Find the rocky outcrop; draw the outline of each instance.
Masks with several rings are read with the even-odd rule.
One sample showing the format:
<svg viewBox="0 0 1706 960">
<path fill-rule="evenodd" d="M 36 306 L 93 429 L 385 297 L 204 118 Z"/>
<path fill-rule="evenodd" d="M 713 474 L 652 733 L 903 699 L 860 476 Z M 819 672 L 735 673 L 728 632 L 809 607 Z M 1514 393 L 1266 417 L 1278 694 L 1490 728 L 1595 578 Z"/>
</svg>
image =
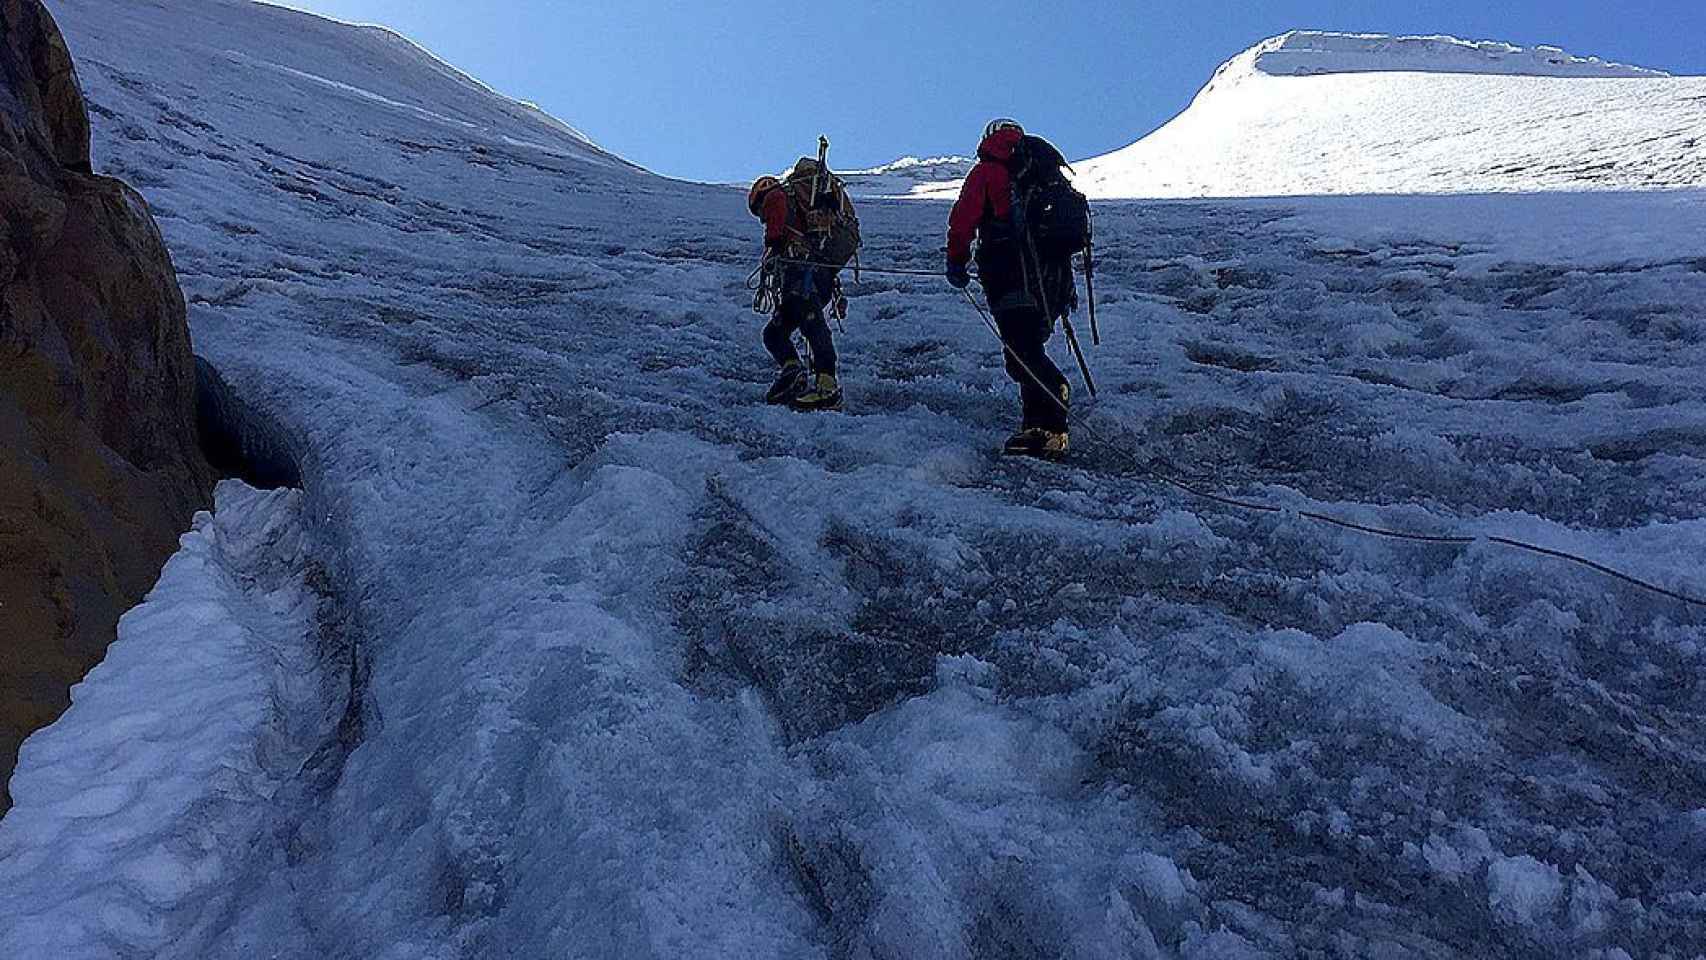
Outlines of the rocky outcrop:
<svg viewBox="0 0 1706 960">
<path fill-rule="evenodd" d="M 212 472 L 198 448 L 195 431 L 195 372 L 183 300 L 171 260 L 143 199 L 123 183 L 91 174 L 89 120 L 66 43 L 40 0 L 0 0 L 0 785 L 8 780 L 22 738 L 57 717 L 69 703 L 69 688 L 100 660 L 122 613 L 143 597 L 212 488 Z M 10 799 L 0 786 L 0 812 Z"/>
</svg>

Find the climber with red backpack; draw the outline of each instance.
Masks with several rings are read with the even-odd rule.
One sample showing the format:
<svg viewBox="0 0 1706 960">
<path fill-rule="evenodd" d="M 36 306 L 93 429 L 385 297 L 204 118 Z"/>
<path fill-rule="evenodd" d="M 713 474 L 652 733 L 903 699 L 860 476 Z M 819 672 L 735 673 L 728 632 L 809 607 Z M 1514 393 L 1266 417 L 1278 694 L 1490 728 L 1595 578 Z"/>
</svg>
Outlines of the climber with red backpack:
<svg viewBox="0 0 1706 960">
<path fill-rule="evenodd" d="M 843 183 L 827 167 L 828 140 L 820 137 L 818 158 L 802 157 L 786 177 L 759 176 L 748 193 L 748 209 L 765 224 L 765 259 L 757 274 L 758 288 L 754 309 L 772 314 L 762 333 L 765 347 L 781 368 L 765 399 L 772 404 L 786 404 L 797 410 L 840 409 L 844 398 L 837 377 L 837 357 L 828 318 L 844 319 L 846 305 L 837 274 L 856 255 L 860 245 L 859 222 Z M 810 366 L 803 365 L 792 339 L 796 330 L 804 335 Z"/>
<path fill-rule="evenodd" d="M 1077 347 L 1068 318 L 1079 302 L 1073 270 L 1073 256 L 1089 248 L 1090 228 L 1088 203 L 1061 172 L 1067 163 L 1058 150 L 1042 138 L 1027 135 L 1018 122 L 1004 118 L 989 122 L 977 151 L 978 161 L 965 181 L 949 219 L 946 276 L 952 285 L 965 290 L 971 279 L 968 268 L 975 255 L 980 282 L 1003 341 L 1007 373 L 1020 387 L 1022 410 L 1021 428 L 1004 444 L 1003 453 L 1057 459 L 1067 453 L 1071 391 L 1066 377 L 1045 350 L 1057 321 L 1064 323 L 1072 346 Z"/>
</svg>

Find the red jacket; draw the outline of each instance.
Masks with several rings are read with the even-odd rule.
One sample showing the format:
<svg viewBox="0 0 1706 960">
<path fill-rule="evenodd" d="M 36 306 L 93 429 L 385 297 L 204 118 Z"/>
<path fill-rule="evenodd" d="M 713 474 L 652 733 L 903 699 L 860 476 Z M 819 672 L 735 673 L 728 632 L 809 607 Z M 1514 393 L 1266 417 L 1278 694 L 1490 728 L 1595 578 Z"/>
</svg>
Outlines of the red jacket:
<svg viewBox="0 0 1706 960">
<path fill-rule="evenodd" d="M 767 249 L 782 251 L 789 242 L 791 235 L 791 214 L 786 187 L 779 186 L 772 189 L 765 195 L 761 210 L 761 218 L 765 226 L 765 245 Z"/>
<path fill-rule="evenodd" d="M 1008 219 L 1011 215 L 1011 176 L 1006 164 L 1024 135 L 1019 130 L 1003 129 L 984 139 L 977 151 L 979 160 L 964 182 L 958 199 L 950 215 L 948 237 L 948 260 L 953 264 L 964 265 L 970 262 L 972 243 L 980 227 L 991 221 Z"/>
</svg>

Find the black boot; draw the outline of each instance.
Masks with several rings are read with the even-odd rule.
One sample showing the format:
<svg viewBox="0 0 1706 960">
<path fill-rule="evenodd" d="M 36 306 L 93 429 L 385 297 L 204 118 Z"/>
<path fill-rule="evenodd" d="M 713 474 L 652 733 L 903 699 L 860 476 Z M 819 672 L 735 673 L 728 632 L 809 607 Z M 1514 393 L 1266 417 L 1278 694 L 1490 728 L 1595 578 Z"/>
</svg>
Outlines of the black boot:
<svg viewBox="0 0 1706 960">
<path fill-rule="evenodd" d="M 806 386 L 806 374 L 803 366 L 796 361 L 784 365 L 766 395 L 766 402 L 772 404 L 786 404 L 791 402 Z"/>
<path fill-rule="evenodd" d="M 1048 460 L 1059 460 L 1064 458 L 1068 452 L 1069 442 L 1068 434 L 1063 431 L 1055 431 L 1044 428 L 1024 428 L 1008 439 L 1003 448 L 1002 454 L 1012 456 L 1025 456 Z"/>
<path fill-rule="evenodd" d="M 1033 454 L 1035 447 L 1035 431 L 1029 428 L 1022 428 L 1007 439 L 1002 448 L 1002 454 L 1010 456 L 1028 456 Z"/>
</svg>

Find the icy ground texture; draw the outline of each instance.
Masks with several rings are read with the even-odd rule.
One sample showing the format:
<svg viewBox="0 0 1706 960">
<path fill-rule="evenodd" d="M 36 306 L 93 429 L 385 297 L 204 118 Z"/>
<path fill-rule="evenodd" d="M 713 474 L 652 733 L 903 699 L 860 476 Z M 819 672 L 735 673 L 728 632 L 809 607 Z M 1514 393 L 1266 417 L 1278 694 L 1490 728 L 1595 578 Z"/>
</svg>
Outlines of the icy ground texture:
<svg viewBox="0 0 1706 960">
<path fill-rule="evenodd" d="M 289 802 L 125 826 L 139 835 L 252 836 L 220 883 L 196 873 L 158 902 L 108 884 L 113 911 L 64 905 L 64 875 L 44 867 L 6 887 L 39 934 L 86 925 L 110 956 L 215 957 L 1694 957 L 1706 942 L 1706 776 L 1701 616 L 1570 568 L 1486 547 L 1457 552 L 1362 540 L 1282 514 L 1255 518 L 1182 500 L 1086 440 L 1071 466 L 1012 463 L 991 454 L 1017 416 L 996 348 L 965 304 L 937 281 L 866 278 L 842 343 L 850 412 L 806 418 L 758 402 L 771 374 L 744 285 L 758 242 L 740 192 L 671 184 L 518 136 L 439 121 L 400 74 L 382 101 L 365 93 L 345 57 L 283 43 L 257 6 L 56 1 L 100 114 L 98 162 L 143 180 L 184 275 L 199 350 L 292 435 L 307 475 L 304 521 L 364 662 L 348 747 L 279 787 Z M 1706 593 L 1701 368 L 1706 361 L 1706 217 L 1693 194 L 1595 197 L 1104 206 L 1103 337 L 1091 423 L 1131 450 L 1225 489 L 1418 529 L 1497 530 L 1583 551 L 1673 586 Z M 865 204 L 870 263 L 939 266 L 943 206 Z M 104 848 L 110 821 L 64 821 L 57 855 L 141 867 L 146 848 Z M 1661 244 L 1545 246 L 1553 222 L 1644 223 Z"/>
<path fill-rule="evenodd" d="M 106 659 L 73 690 L 74 705 L 63 720 L 28 740 L 13 782 L 22 791 L 0 832 L 0 955 L 10 957 L 148 955 L 179 940 L 204 916 L 217 916 L 231 893 L 251 884 L 249 846 L 288 812 L 286 784 L 309 759 L 303 745 L 317 744 L 337 717 L 323 709 L 337 694 L 322 684 L 343 672 L 322 662 L 339 650 L 314 583 L 318 572 L 300 522 L 301 494 L 287 491 L 263 493 L 229 480 L 216 490 L 216 517 L 202 512 L 144 603 L 124 616 Z"/>
</svg>

